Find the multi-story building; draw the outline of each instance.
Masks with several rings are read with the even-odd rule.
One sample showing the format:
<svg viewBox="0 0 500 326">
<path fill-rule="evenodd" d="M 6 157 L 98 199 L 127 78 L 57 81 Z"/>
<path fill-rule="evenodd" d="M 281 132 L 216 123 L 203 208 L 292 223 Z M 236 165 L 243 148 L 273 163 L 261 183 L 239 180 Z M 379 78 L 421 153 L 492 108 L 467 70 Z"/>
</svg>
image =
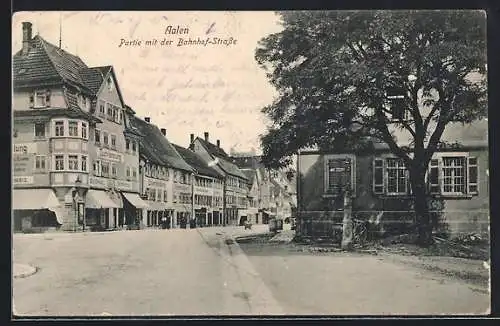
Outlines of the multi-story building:
<svg viewBox="0 0 500 326">
<path fill-rule="evenodd" d="M 244 173 L 234 164 L 230 162 L 230 159 L 226 152 L 220 146 L 220 141 L 218 140 L 216 145 L 209 142 L 209 132 L 204 132 L 204 138 L 196 137 L 192 133 L 190 139 L 190 149 L 197 153 L 218 172 L 224 175 L 224 185 L 223 189 L 224 197 L 223 203 L 224 211 L 223 225 L 235 225 L 241 223 L 238 219 L 239 211 L 244 211 L 247 207 L 248 180 Z"/>
<path fill-rule="evenodd" d="M 16 230 L 35 226 L 60 228 L 64 230 L 74 230 L 89 226 L 107 228 L 118 226 L 123 215 L 121 191 L 137 195 L 139 189 L 137 180 L 126 180 L 125 166 L 138 166 L 138 145 L 135 152 L 124 156 L 125 144 L 124 102 L 112 66 L 89 67 L 79 58 L 48 42 L 38 35 L 32 37 L 32 24 L 26 21 L 23 25 L 23 36 L 22 49 L 13 56 L 13 79 L 14 93 L 13 98 L 14 124 L 13 128 L 14 222 Z M 136 143 L 136 137 L 131 137 L 131 141 Z"/>
<path fill-rule="evenodd" d="M 263 219 L 259 219 L 259 191 L 260 187 L 257 170 L 253 169 L 240 169 L 246 175 L 248 180 L 248 184 L 247 203 L 248 203 L 246 211 L 239 217 L 246 217 L 247 221 L 253 224 L 257 224 Z"/>
<path fill-rule="evenodd" d="M 223 210 L 223 199 L 224 175 L 208 165 L 208 164 L 201 156 L 194 152 L 178 145 L 174 145 L 175 149 L 183 158 L 195 171 L 195 181 L 193 184 L 193 208 L 197 226 L 210 226 L 222 224 Z"/>
<path fill-rule="evenodd" d="M 151 119 L 147 117 L 143 120 L 134 116 L 131 120 L 131 124 L 144 135 L 140 148 L 140 163 L 141 193 L 148 206 L 145 211 L 142 223 L 147 227 L 154 227 L 160 225 L 162 218 L 166 217 L 168 227 L 185 227 L 192 216 L 192 186 L 194 171 L 192 167 L 186 163 L 166 137 L 166 129 L 158 127 L 151 123 Z"/>
</svg>

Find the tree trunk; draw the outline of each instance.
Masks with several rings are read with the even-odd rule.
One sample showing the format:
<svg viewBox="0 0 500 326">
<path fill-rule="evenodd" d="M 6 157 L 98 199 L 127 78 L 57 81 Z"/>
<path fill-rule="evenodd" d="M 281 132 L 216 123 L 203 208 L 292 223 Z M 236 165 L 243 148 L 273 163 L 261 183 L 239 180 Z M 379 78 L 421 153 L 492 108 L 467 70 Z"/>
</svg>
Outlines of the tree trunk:
<svg viewBox="0 0 500 326">
<path fill-rule="evenodd" d="M 414 207 L 418 231 L 418 244 L 423 247 L 427 247 L 432 244 L 432 227 L 428 203 L 427 189 L 425 182 L 425 170 L 419 167 L 411 171 L 411 179 L 414 198 Z"/>
</svg>

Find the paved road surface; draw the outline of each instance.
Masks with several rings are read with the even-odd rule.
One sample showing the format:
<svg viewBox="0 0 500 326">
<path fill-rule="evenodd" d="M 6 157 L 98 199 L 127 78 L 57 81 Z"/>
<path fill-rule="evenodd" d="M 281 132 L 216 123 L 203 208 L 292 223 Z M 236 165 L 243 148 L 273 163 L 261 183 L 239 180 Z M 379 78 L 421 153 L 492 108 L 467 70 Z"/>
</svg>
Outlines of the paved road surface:
<svg viewBox="0 0 500 326">
<path fill-rule="evenodd" d="M 56 316 L 87 315 L 116 315 L 127 316 L 150 315 L 231 315 L 379 313 L 485 312 L 490 296 L 470 289 L 466 284 L 425 277 L 411 269 L 372 257 L 335 257 L 304 255 L 287 255 L 263 248 L 245 248 L 247 255 L 243 253 L 239 246 L 225 241 L 230 236 L 250 233 L 240 228 L 208 228 L 199 230 L 150 230 L 78 234 L 14 235 L 14 262 L 36 266 L 40 269 L 32 276 L 13 280 L 15 308 L 18 315 Z M 265 228 L 256 227 L 252 232 L 264 232 Z"/>
</svg>

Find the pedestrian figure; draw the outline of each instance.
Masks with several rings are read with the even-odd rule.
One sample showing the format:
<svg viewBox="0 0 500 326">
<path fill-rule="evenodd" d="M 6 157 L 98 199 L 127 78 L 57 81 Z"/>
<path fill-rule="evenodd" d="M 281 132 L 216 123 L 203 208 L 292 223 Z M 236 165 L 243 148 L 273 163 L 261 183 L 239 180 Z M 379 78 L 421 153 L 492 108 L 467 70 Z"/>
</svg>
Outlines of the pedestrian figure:
<svg viewBox="0 0 500 326">
<path fill-rule="evenodd" d="M 166 229 L 167 227 L 167 218 L 164 216 L 163 215 L 161 222 L 162 220 L 162 229 Z"/>
</svg>

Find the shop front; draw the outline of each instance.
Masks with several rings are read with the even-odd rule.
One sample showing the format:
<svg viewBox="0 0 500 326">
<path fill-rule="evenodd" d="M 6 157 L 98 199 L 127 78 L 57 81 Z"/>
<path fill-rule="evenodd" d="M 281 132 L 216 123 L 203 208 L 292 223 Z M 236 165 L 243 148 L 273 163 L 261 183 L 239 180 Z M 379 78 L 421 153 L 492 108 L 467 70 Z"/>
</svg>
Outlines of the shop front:
<svg viewBox="0 0 500 326">
<path fill-rule="evenodd" d="M 84 227 L 88 227 L 91 231 L 100 231 L 113 228 L 114 221 L 118 219 L 120 204 L 111 198 L 116 198 L 115 194 L 102 190 L 89 189 L 85 197 L 85 208 Z"/>
<path fill-rule="evenodd" d="M 201 227 L 203 227 L 207 225 L 207 208 L 205 207 L 201 207 L 203 208 L 195 209 L 195 214 L 196 226 Z"/>
<path fill-rule="evenodd" d="M 121 194 L 123 197 L 123 219 L 120 226 L 126 225 L 127 226 L 132 225 L 139 226 L 143 218 L 143 210 L 148 210 L 148 204 L 136 193 L 122 192 Z"/>
<path fill-rule="evenodd" d="M 58 230 L 63 223 L 63 217 L 61 211 L 62 207 L 52 189 L 13 189 L 13 201 L 12 205 L 13 213 L 13 224 L 15 232 L 42 231 L 53 228 Z"/>
</svg>

